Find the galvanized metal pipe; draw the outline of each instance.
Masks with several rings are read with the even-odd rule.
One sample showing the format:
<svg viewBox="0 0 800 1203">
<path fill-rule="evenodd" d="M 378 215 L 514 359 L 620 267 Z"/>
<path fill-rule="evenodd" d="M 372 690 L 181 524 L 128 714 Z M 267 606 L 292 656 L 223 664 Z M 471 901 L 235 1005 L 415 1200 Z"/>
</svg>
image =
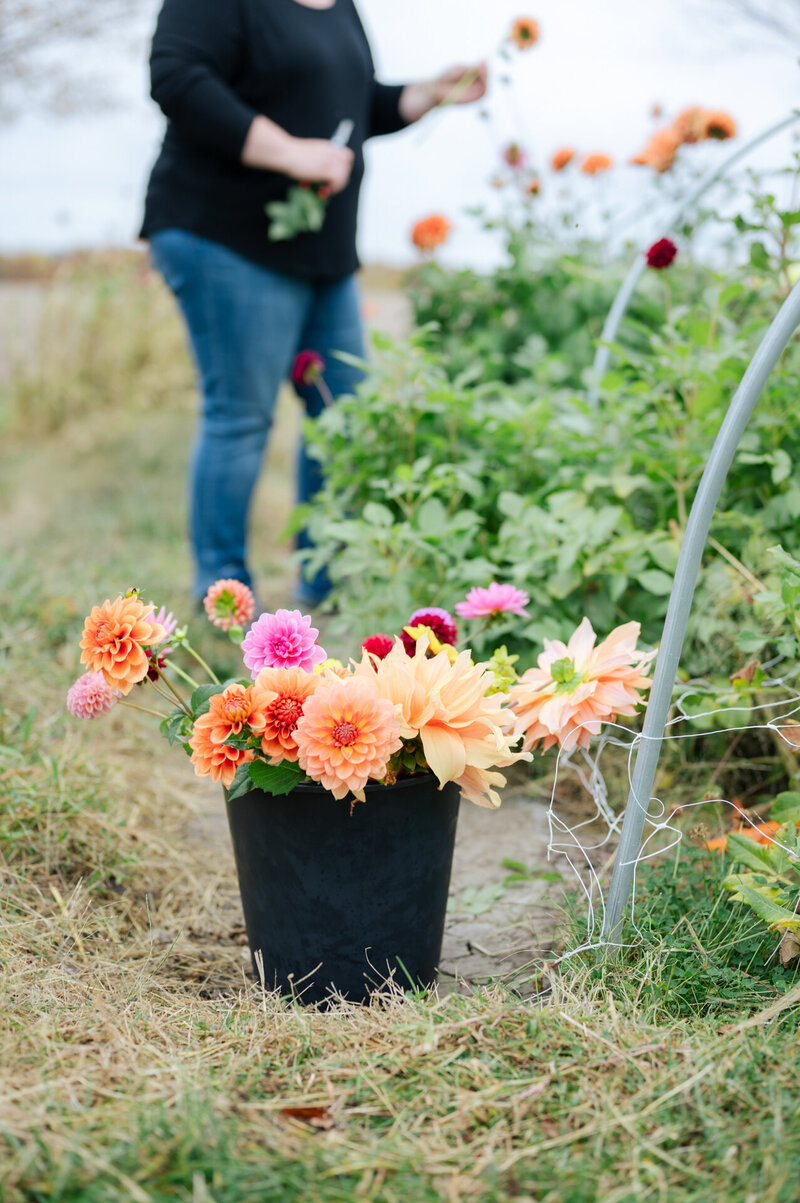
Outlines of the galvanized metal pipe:
<svg viewBox="0 0 800 1203">
<path fill-rule="evenodd" d="M 682 199 L 670 218 L 659 226 L 645 247 L 638 253 L 616 295 L 608 314 L 602 331 L 591 371 L 588 398 L 589 404 L 596 405 L 599 399 L 600 384 L 607 370 L 610 356 L 610 345 L 614 342 L 620 322 L 624 316 L 639 280 L 646 267 L 645 252 L 655 237 L 666 237 L 673 234 L 686 215 L 710 187 L 726 174 L 728 169 L 762 143 L 768 140 L 800 119 L 800 112 L 794 112 L 741 146 L 704 176 L 687 196 Z"/>
<path fill-rule="evenodd" d="M 678 561 L 639 747 L 637 751 L 616 860 L 604 916 L 602 938 L 611 945 L 619 945 L 625 908 L 631 895 L 666 725 L 690 611 L 709 528 L 723 486 L 744 431 L 772 369 L 800 323 L 800 283 L 789 294 L 766 333 L 742 379 L 718 433 L 692 505 Z"/>
</svg>

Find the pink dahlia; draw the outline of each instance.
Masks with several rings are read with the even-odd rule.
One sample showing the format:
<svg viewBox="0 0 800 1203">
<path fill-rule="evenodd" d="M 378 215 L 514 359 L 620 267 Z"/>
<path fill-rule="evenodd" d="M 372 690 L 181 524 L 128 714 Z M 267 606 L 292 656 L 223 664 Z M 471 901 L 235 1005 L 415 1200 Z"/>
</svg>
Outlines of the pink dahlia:
<svg viewBox="0 0 800 1203">
<path fill-rule="evenodd" d="M 220 579 L 210 586 L 203 600 L 203 604 L 210 621 L 224 631 L 228 631 L 235 626 L 242 627 L 251 621 L 255 611 L 255 599 L 251 589 L 237 579 Z"/>
<path fill-rule="evenodd" d="M 306 672 L 313 672 L 315 666 L 328 658 L 325 650 L 316 643 L 318 629 L 311 627 L 311 617 L 302 615 L 299 610 L 279 609 L 274 613 L 265 613 L 252 625 L 242 644 L 244 663 L 250 669 L 254 680 L 262 668 L 286 668 L 297 667 Z"/>
<path fill-rule="evenodd" d="M 159 646 L 171 638 L 177 628 L 178 624 L 172 613 L 166 611 L 166 607 L 162 606 L 152 620 L 161 625 L 164 630 L 164 636 L 158 645 L 152 645 Z M 168 654 L 174 649 L 170 648 L 164 648 L 160 654 L 164 655 Z"/>
<path fill-rule="evenodd" d="M 465 601 L 456 605 L 456 613 L 462 618 L 466 619 L 497 616 L 505 612 L 526 617 L 528 612 L 524 608 L 529 600 L 528 595 L 511 585 L 503 585 L 493 582 L 486 588 L 474 587 L 468 593 Z"/>
<path fill-rule="evenodd" d="M 518 143 L 512 142 L 503 149 L 503 159 L 510 168 L 515 169 L 520 169 L 525 165 L 526 159 L 525 153 Z"/>
<path fill-rule="evenodd" d="M 514 733 L 524 736 L 523 749 L 530 750 L 541 740 L 544 751 L 556 743 L 565 751 L 589 745 L 591 736 L 599 734 L 603 723 L 615 721 L 618 715 L 632 716 L 643 699 L 640 692 L 650 688 L 651 682 L 646 673 L 655 652 L 645 653 L 635 649 L 641 626 L 634 621 L 618 627 L 603 641 L 595 647 L 596 635 L 588 619 L 584 618 L 567 643 L 545 640 L 545 650 L 538 658 L 538 667 L 528 669 L 509 691 L 508 702 L 518 717 Z"/>
<path fill-rule="evenodd" d="M 101 672 L 86 672 L 76 680 L 67 693 L 67 708 L 76 718 L 93 719 L 110 711 L 121 696 L 119 691 L 110 687 Z"/>
<path fill-rule="evenodd" d="M 662 238 L 650 246 L 646 253 L 647 265 L 653 269 L 660 270 L 670 266 L 677 254 L 677 247 L 669 238 Z"/>
<path fill-rule="evenodd" d="M 298 353 L 294 362 L 291 373 L 291 379 L 293 383 L 300 386 L 313 384 L 317 378 L 321 376 L 325 367 L 325 361 L 319 353 L 311 350 L 303 350 Z"/>
<path fill-rule="evenodd" d="M 401 636 L 407 655 L 414 656 L 417 639 L 412 635 L 408 633 L 408 628 L 427 627 L 436 637 L 443 644 L 455 646 L 458 636 L 457 624 L 450 613 L 442 608 L 434 607 L 416 610 L 411 616 L 403 630 Z"/>
<path fill-rule="evenodd" d="M 376 681 L 350 675 L 347 679 L 323 681 L 305 702 L 293 736 L 299 748 L 298 761 L 301 768 L 339 799 L 351 794 L 364 802 L 364 787 L 369 780 L 380 781 L 385 777 L 390 756 L 401 748 L 400 721 L 393 703 L 379 695 Z"/>
<path fill-rule="evenodd" d="M 394 646 L 394 640 L 391 636 L 381 633 L 376 633 L 365 639 L 361 644 L 361 650 L 368 653 L 372 657 L 382 660 L 387 656 Z"/>
</svg>

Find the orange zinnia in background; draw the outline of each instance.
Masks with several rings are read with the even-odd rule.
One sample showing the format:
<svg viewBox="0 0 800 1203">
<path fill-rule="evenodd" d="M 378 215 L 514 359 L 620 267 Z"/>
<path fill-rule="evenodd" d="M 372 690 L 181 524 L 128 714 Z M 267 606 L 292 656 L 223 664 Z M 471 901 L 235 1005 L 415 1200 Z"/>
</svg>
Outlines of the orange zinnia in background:
<svg viewBox="0 0 800 1203">
<path fill-rule="evenodd" d="M 413 244 L 422 252 L 429 251 L 444 243 L 452 229 L 452 225 L 443 215 L 434 214 L 419 221 L 414 225 L 411 236 Z"/>
<path fill-rule="evenodd" d="M 563 147 L 556 150 L 551 157 L 551 168 L 555 171 L 561 171 L 574 159 L 576 152 L 573 148 Z"/>
<path fill-rule="evenodd" d="M 587 155 L 584 159 L 581 165 L 581 171 L 585 174 L 592 175 L 607 171 L 613 167 L 613 160 L 609 155 L 599 152 L 595 152 Z"/>
<path fill-rule="evenodd" d="M 513 23 L 508 39 L 514 43 L 518 49 L 523 50 L 531 47 L 539 40 L 539 24 L 534 18 L 518 18 Z"/>
</svg>

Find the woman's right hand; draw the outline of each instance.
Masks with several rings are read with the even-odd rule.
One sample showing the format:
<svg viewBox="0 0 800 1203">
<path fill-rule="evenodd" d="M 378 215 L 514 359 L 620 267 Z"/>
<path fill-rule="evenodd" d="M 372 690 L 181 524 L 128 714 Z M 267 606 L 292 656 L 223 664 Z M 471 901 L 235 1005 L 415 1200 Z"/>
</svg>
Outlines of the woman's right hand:
<svg viewBox="0 0 800 1203">
<path fill-rule="evenodd" d="M 241 153 L 241 160 L 247 166 L 262 170 L 274 170 L 300 182 L 326 185 L 330 194 L 342 191 L 347 185 L 353 168 L 354 154 L 352 150 L 324 139 L 309 139 L 292 136 L 264 115 L 254 117 Z"/>
<path fill-rule="evenodd" d="M 354 162 L 354 153 L 350 148 L 339 146 L 330 141 L 322 139 L 307 139 L 291 137 L 284 172 L 295 180 L 317 184 L 327 185 L 332 195 L 341 191 L 348 185 Z"/>
</svg>

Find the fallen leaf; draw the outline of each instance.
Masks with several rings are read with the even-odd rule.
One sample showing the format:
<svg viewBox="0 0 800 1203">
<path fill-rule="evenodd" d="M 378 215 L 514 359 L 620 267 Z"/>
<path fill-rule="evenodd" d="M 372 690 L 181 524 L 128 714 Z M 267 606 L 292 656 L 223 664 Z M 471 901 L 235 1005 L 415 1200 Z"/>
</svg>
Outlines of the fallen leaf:
<svg viewBox="0 0 800 1203">
<path fill-rule="evenodd" d="M 796 934 L 790 931 L 785 931 L 779 945 L 779 953 L 781 964 L 787 966 L 793 963 L 800 955 L 800 940 Z"/>
<path fill-rule="evenodd" d="M 334 1125 L 333 1117 L 328 1109 L 320 1106 L 297 1106 L 295 1107 L 285 1107 L 280 1110 L 280 1115 L 286 1119 L 305 1124 L 315 1129 L 325 1131 L 330 1130 Z"/>
</svg>

